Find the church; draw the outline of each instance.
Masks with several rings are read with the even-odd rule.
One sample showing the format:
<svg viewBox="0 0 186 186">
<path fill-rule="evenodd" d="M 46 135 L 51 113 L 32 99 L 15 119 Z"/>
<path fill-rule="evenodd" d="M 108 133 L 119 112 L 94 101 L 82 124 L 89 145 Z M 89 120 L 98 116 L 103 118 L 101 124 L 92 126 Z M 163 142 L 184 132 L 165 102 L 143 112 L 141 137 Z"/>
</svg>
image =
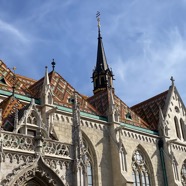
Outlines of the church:
<svg viewBox="0 0 186 186">
<path fill-rule="evenodd" d="M 170 87 L 165 91 L 158 94 L 151 98 L 131 107 L 127 106 L 115 93 L 113 82 L 114 78 L 114 73 L 108 65 L 103 45 L 102 35 L 100 29 L 98 17 L 98 40 L 96 65 L 92 73 L 93 89 L 93 96 L 87 97 L 78 92 L 59 74 L 55 68 L 55 61 L 52 62 L 52 71 L 48 72 L 47 66 L 42 79 L 36 80 L 15 73 L 15 71 L 8 68 L 4 62 L 0 59 L 0 123 L 1 127 L 0 134 L 0 185 L 5 186 L 123 186 L 186 186 L 186 110 L 184 104 L 174 83 L 173 77 L 171 77 Z"/>
</svg>

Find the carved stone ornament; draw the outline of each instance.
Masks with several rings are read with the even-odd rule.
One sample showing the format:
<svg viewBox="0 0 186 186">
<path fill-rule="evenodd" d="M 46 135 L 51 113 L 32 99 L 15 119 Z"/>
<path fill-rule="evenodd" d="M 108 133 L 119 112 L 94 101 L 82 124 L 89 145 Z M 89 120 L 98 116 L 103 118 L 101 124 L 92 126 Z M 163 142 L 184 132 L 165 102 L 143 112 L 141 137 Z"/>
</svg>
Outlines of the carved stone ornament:
<svg viewBox="0 0 186 186">
<path fill-rule="evenodd" d="M 56 186 L 65 186 L 61 179 L 57 175 L 44 161 L 42 157 L 40 156 L 39 158 L 34 161 L 29 163 L 25 163 L 18 167 L 13 170 L 12 173 L 8 174 L 4 180 L 2 180 L 1 185 L 4 186 L 25 186 L 31 180 L 38 179 L 43 180 L 43 184 L 45 185 Z"/>
</svg>

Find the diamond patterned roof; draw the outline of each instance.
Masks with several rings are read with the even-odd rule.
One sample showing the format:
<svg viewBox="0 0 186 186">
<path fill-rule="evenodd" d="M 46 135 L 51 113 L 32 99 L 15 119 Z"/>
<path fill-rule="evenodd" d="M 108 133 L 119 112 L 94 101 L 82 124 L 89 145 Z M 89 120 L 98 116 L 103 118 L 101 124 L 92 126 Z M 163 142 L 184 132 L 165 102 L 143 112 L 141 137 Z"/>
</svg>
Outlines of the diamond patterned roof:
<svg viewBox="0 0 186 186">
<path fill-rule="evenodd" d="M 157 130 L 158 129 L 159 115 L 159 105 L 162 110 L 163 110 L 168 93 L 168 90 L 151 98 L 138 104 L 131 107 L 132 110 L 137 114 L 145 121 L 149 124 L 149 128 L 153 130 Z"/>
</svg>

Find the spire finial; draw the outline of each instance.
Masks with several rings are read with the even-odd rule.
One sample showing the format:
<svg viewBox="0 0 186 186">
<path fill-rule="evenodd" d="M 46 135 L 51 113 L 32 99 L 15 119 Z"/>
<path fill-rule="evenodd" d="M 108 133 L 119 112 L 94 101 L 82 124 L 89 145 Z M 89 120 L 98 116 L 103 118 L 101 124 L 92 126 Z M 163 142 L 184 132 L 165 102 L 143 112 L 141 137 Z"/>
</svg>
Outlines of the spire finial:
<svg viewBox="0 0 186 186">
<path fill-rule="evenodd" d="M 98 23 L 98 31 L 100 37 L 100 26 L 101 28 L 100 21 L 100 12 L 98 10 L 96 16 Z"/>
<path fill-rule="evenodd" d="M 13 88 L 12 86 L 13 90 L 12 94 L 14 97 L 15 90 L 15 86 L 16 82 L 14 81 L 16 81 L 16 77 L 15 73 L 16 67 L 11 68 L 13 69 Z"/>
<path fill-rule="evenodd" d="M 174 86 L 174 81 L 175 81 L 172 75 L 170 79 L 172 83 L 172 86 Z"/>
<path fill-rule="evenodd" d="M 52 62 L 51 62 L 53 70 L 54 71 L 56 63 L 55 64 L 54 58 Z"/>
</svg>

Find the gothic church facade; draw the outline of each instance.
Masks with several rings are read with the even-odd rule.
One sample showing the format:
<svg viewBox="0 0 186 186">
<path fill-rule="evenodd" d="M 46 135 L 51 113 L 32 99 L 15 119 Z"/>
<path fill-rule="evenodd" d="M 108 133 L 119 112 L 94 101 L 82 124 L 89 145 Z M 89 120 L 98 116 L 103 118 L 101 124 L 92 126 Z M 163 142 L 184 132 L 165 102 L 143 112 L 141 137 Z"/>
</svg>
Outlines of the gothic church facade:
<svg viewBox="0 0 186 186">
<path fill-rule="evenodd" d="M 186 110 L 183 102 L 177 90 L 173 79 L 170 87 L 165 91 L 147 100 L 129 108 L 115 93 L 113 84 L 114 76 L 112 71 L 108 66 L 104 49 L 100 29 L 98 26 L 98 45 L 96 66 L 92 74 L 93 84 L 93 96 L 86 97 L 76 91 L 60 74 L 55 71 L 55 62 L 52 61 L 53 69 L 49 74 L 46 67 L 44 77 L 37 81 L 14 73 L 6 65 L 3 61 L 0 61 L 0 122 L 1 126 L 0 135 L 0 185 L 5 186 L 116 186 L 186 186 Z"/>
</svg>

